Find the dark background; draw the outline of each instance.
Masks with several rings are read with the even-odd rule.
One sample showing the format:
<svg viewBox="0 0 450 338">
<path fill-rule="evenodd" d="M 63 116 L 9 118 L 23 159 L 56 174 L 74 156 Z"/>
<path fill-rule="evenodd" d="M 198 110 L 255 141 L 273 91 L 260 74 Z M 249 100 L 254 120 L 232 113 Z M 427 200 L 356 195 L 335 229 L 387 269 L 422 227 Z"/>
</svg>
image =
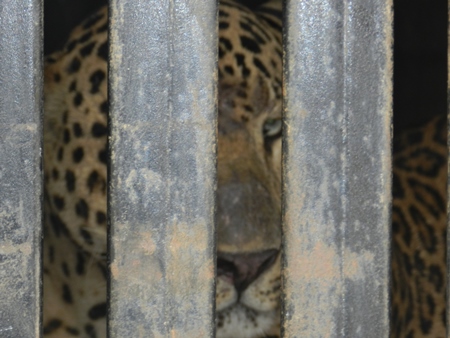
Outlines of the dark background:
<svg viewBox="0 0 450 338">
<path fill-rule="evenodd" d="M 435 115 L 446 114 L 447 108 L 447 0 L 394 0 L 394 128 L 396 132 L 425 122 Z M 44 5 L 44 48 L 46 54 L 61 48 L 66 40 L 71 29 L 91 13 L 108 1 L 104 0 L 45 0 Z M 255 6 L 265 0 L 239 0 L 249 6 Z"/>
</svg>

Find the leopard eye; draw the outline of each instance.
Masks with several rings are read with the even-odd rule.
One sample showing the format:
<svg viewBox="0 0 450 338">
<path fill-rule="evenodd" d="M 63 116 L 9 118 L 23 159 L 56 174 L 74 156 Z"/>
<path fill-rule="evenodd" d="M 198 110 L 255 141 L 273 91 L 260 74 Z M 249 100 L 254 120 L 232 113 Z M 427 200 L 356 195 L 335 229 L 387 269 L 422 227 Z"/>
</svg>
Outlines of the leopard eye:
<svg viewBox="0 0 450 338">
<path fill-rule="evenodd" d="M 263 127 L 263 133 L 264 137 L 273 138 L 275 138 L 281 136 L 282 126 L 282 122 L 281 118 L 270 118 L 265 121 Z"/>
</svg>

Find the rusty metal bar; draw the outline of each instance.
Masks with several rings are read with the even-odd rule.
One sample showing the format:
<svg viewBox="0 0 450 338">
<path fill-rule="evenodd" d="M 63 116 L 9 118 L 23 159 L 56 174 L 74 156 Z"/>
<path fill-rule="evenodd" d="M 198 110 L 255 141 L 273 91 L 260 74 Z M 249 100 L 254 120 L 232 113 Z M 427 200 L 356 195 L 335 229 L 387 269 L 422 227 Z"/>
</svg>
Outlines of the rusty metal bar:
<svg viewBox="0 0 450 338">
<path fill-rule="evenodd" d="M 109 194 L 110 236 L 110 286 L 109 337 L 208 337 L 214 334 L 214 243 L 216 92 L 217 66 L 216 1 L 184 1 L 154 0 L 150 1 L 112 0 L 111 4 L 110 29 L 110 171 Z"/>
<path fill-rule="evenodd" d="M 387 337 L 389 333 L 389 270 L 391 183 L 391 107 L 392 75 L 391 0 L 287 1 L 285 78 L 284 201 L 284 270 L 283 327 L 284 337 Z"/>
<path fill-rule="evenodd" d="M 42 133 L 42 5 L 40 0 L 10 0 L 1 2 L 0 9 L 0 170 L 0 312 L 0 336 L 8 338 L 40 337 L 41 265 L 41 245 L 42 213 L 41 209 L 42 185 L 41 163 Z"/>
</svg>

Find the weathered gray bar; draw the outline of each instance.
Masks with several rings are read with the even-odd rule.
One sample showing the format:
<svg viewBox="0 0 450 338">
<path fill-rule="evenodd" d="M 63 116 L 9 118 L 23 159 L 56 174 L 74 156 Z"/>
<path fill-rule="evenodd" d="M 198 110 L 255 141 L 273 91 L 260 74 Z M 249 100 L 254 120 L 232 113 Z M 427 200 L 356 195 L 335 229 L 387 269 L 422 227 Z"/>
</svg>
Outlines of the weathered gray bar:
<svg viewBox="0 0 450 338">
<path fill-rule="evenodd" d="M 41 206 L 42 186 L 41 163 L 42 118 L 41 114 L 42 100 L 42 14 L 41 0 L 7 0 L 0 3 L 0 192 L 0 337 L 13 338 L 40 337 L 41 255 L 41 239 L 42 217 Z"/>
<path fill-rule="evenodd" d="M 286 29 L 285 91 L 284 222 L 284 271 L 283 328 L 285 337 L 387 337 L 389 330 L 389 265 L 391 186 L 391 143 L 392 65 L 391 0 L 309 0 L 305 1 L 288 1 Z"/>
<path fill-rule="evenodd" d="M 216 95 L 216 54 L 217 48 L 216 1 L 175 0 L 127 1 L 113 0 L 111 4 L 110 31 L 110 180 L 109 184 L 110 242 L 110 292 L 109 333 L 111 337 L 211 337 L 214 332 L 214 235 Z"/>
</svg>

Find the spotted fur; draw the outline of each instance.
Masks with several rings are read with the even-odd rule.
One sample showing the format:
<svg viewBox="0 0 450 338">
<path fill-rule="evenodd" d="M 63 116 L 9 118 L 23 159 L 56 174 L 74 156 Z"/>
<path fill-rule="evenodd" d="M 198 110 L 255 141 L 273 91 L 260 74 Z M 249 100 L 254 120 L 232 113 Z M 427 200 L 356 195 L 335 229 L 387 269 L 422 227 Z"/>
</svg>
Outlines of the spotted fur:
<svg viewBox="0 0 450 338">
<path fill-rule="evenodd" d="M 273 0 L 253 11 L 230 0 L 222 0 L 219 9 L 219 64 L 217 228 L 218 233 L 217 252 L 216 321 L 216 336 L 246 338 L 279 337 L 280 333 L 281 151 L 282 44 L 280 16 L 281 1 Z M 74 30 L 64 50 L 47 57 L 45 73 L 45 125 L 44 148 L 45 189 L 44 291 L 44 337 L 106 337 L 106 183 L 108 102 L 107 97 L 107 11 L 105 7 Z M 393 187 L 392 314 L 392 337 L 445 337 L 445 285 L 446 193 L 447 161 L 445 119 L 438 119 L 423 128 L 406 133 L 397 141 L 394 158 Z"/>
<path fill-rule="evenodd" d="M 446 337 L 446 250 L 447 162 L 447 122 L 445 116 L 432 120 L 426 127 L 405 132 L 395 143 L 393 166 L 393 203 L 392 218 L 393 222 L 392 274 L 392 301 L 391 312 L 392 324 L 391 337 Z"/>
<path fill-rule="evenodd" d="M 217 337 L 262 337 L 279 332 L 279 255 L 280 237 L 279 218 L 280 212 L 281 90 L 282 59 L 280 13 L 279 4 L 268 3 L 256 13 L 232 1 L 223 0 L 219 8 L 219 135 L 218 164 L 219 178 L 218 195 L 220 200 L 218 249 L 221 257 L 217 282 Z M 108 102 L 107 97 L 107 10 L 105 7 L 77 28 L 73 33 L 64 50 L 47 57 L 45 73 L 45 141 L 44 148 L 45 185 L 44 302 L 44 333 L 46 337 L 106 337 L 106 183 Z M 230 193 L 242 193 L 230 175 L 240 177 L 240 182 L 265 196 L 268 210 L 264 217 L 256 216 L 256 208 L 252 212 L 259 222 L 269 219 L 275 237 L 252 243 L 242 236 L 240 246 L 230 245 L 229 236 L 233 229 L 223 221 L 236 213 L 228 206 Z M 247 260 L 265 265 L 264 273 L 247 270 Z M 229 264 L 245 269 L 238 274 Z M 245 154 L 248 160 L 244 163 L 238 160 Z M 245 210 L 247 201 L 240 204 Z M 247 230 L 255 232 L 256 228 Z"/>
</svg>

